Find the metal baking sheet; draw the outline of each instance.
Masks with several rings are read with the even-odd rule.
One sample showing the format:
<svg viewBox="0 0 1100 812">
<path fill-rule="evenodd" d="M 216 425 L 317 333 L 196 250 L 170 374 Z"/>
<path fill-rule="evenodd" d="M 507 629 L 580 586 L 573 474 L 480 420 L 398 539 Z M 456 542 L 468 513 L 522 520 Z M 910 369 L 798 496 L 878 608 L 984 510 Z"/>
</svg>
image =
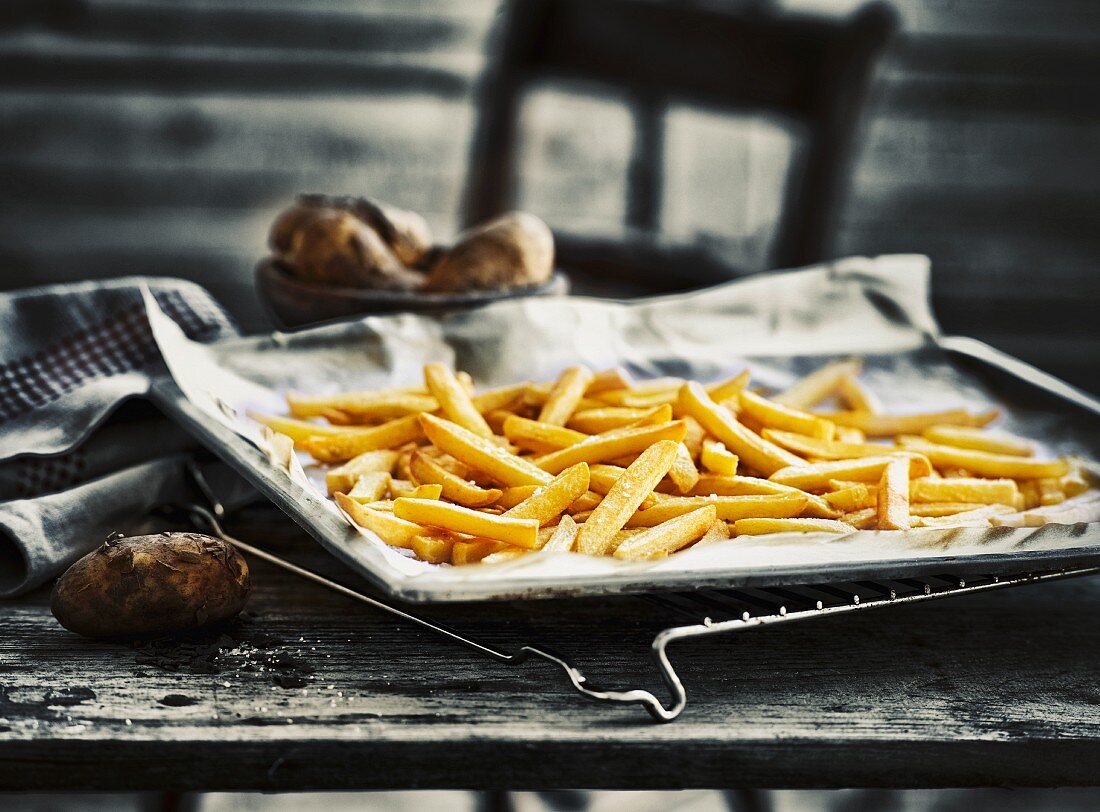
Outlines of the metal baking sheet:
<svg viewBox="0 0 1100 812">
<path fill-rule="evenodd" d="M 1040 528 L 953 528 L 891 532 L 863 531 L 845 536 L 790 534 L 741 539 L 690 549 L 656 562 L 630 562 L 568 554 L 539 554 L 495 565 L 451 567 L 422 563 L 351 526 L 318 486 L 319 475 L 291 453 L 268 446 L 246 410 L 284 413 L 286 390 L 321 393 L 418 383 L 426 361 L 444 361 L 471 373 L 480 387 L 551 378 L 572 363 L 598 368 L 621 364 L 639 378 L 673 375 L 712 381 L 749 366 L 756 381 L 779 388 L 829 359 L 856 355 L 865 358 L 864 378 L 891 410 L 904 413 L 957 406 L 1003 408 L 1002 427 L 1042 441 L 1045 453 L 1100 457 L 1100 403 L 1086 394 L 973 340 L 942 336 L 928 306 L 928 259 L 906 255 L 847 259 L 812 268 L 758 276 L 695 293 L 624 303 L 572 297 L 519 300 L 437 318 L 408 315 L 373 317 L 306 330 L 204 345 L 189 342 L 148 296 L 151 323 L 170 372 L 153 387 L 159 403 L 333 553 L 388 594 L 407 601 L 461 601 L 611 594 L 721 586 L 743 586 L 953 572 L 1007 573 L 1100 562 L 1100 524 L 1050 525 Z"/>
</svg>

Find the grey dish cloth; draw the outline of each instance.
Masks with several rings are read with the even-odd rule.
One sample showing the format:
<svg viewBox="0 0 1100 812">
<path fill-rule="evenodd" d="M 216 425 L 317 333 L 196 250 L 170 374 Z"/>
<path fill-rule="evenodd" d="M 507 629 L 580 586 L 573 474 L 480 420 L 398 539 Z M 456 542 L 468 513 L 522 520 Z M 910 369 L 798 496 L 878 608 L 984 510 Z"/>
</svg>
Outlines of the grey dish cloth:
<svg viewBox="0 0 1100 812">
<path fill-rule="evenodd" d="M 0 488 L 0 598 L 18 595 L 47 581 L 114 532 L 135 533 L 145 528 L 151 508 L 191 496 L 184 464 L 194 444 L 168 419 L 145 413 L 133 420 L 108 420 L 124 403 L 147 395 L 153 377 L 164 370 L 143 305 L 142 287 L 147 285 L 164 311 L 194 340 L 209 341 L 238 335 L 231 320 L 203 288 L 182 280 L 132 277 L 100 282 L 50 286 L 0 294 Z"/>
</svg>

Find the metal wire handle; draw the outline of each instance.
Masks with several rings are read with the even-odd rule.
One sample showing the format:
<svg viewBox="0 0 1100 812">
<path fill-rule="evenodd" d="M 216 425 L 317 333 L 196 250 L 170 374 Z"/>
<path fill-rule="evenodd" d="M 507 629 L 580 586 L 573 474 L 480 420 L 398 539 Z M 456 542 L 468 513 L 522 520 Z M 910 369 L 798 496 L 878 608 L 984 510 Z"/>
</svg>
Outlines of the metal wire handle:
<svg viewBox="0 0 1100 812">
<path fill-rule="evenodd" d="M 671 696 L 672 702 L 666 706 L 650 691 L 642 689 L 619 691 L 602 689 L 590 683 L 581 671 L 566 658 L 545 648 L 526 644 L 510 653 L 476 641 L 446 626 L 409 612 L 397 606 L 359 592 L 229 535 L 219 523 L 226 511 L 208 484 L 196 464 L 190 463 L 189 470 L 197 487 L 210 503 L 209 508 L 196 504 L 183 504 L 174 506 L 188 513 L 196 523 L 205 527 L 209 532 L 245 553 L 360 602 L 429 630 L 497 661 L 517 666 L 535 657 L 560 666 L 574 689 L 584 697 L 598 701 L 642 706 L 656 722 L 671 722 L 681 714 L 687 703 L 686 689 L 668 657 L 668 646 L 675 641 L 762 628 L 770 625 L 839 615 L 987 591 L 1021 585 L 1100 573 L 1100 566 L 1081 567 L 1052 572 L 1030 573 L 1007 577 L 994 577 L 982 583 L 968 584 L 963 580 L 935 588 L 929 582 L 922 582 L 922 589 L 914 594 L 898 596 L 890 589 L 880 598 L 864 600 L 857 594 L 844 596 L 844 601 L 827 605 L 821 600 L 808 609 L 789 611 L 784 603 L 775 611 L 753 615 L 746 611 L 734 619 L 716 621 L 704 614 L 698 622 L 666 628 L 656 635 L 651 644 L 651 652 Z M 682 612 L 682 608 L 666 597 L 650 596 L 650 600 L 666 608 Z M 728 614 L 732 604 L 723 604 L 710 598 L 718 610 Z"/>
</svg>

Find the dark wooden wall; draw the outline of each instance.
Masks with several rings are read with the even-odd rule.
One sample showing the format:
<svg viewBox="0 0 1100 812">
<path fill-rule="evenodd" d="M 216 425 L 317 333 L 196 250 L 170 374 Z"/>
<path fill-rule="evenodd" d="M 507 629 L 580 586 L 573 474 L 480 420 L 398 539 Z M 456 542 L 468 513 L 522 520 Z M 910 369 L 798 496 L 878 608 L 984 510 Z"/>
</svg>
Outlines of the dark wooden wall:
<svg viewBox="0 0 1100 812">
<path fill-rule="evenodd" d="M 266 325 L 250 277 L 272 214 L 298 190 L 364 193 L 422 211 L 445 237 L 455 227 L 473 115 L 470 92 L 482 66 L 495 0 L 219 0 L 7 0 L 0 13 L 0 288 L 133 273 L 186 276 L 206 284 L 252 330 Z M 950 331 L 975 335 L 1091 389 L 1097 389 L 1100 228 L 1100 3 L 1088 0 L 897 0 L 905 30 L 880 69 L 836 243 L 838 253 L 923 252 L 934 258 L 937 312 Z M 745 268 L 765 267 L 766 237 L 785 156 L 785 140 L 770 122 L 732 120 L 685 107 L 668 118 L 669 170 L 663 214 L 669 238 L 703 240 Z M 583 100 L 548 91 L 527 106 L 523 204 L 555 224 L 614 234 L 623 227 L 623 175 L 632 130 L 616 99 Z M 790 6 L 843 11 L 850 0 L 798 0 Z"/>
</svg>

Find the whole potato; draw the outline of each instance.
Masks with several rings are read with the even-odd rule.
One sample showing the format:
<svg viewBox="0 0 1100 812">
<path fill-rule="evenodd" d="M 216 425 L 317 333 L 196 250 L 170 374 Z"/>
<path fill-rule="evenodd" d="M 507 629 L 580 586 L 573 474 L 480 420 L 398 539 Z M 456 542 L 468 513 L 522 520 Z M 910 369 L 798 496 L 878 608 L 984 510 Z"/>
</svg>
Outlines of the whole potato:
<svg viewBox="0 0 1100 812">
<path fill-rule="evenodd" d="M 111 539 L 73 564 L 56 582 L 50 608 L 60 624 L 71 631 L 89 637 L 143 636 L 188 631 L 238 615 L 252 590 L 247 563 L 233 546 L 213 537 L 192 533 L 165 533 L 156 535 Z"/>
<path fill-rule="evenodd" d="M 437 260 L 429 273 L 424 289 L 429 291 L 448 292 L 498 289 L 539 285 L 549 280 L 553 272 L 554 246 L 551 231 L 541 219 L 524 212 L 512 212 L 496 218 L 460 234 L 454 245 Z"/>
</svg>

